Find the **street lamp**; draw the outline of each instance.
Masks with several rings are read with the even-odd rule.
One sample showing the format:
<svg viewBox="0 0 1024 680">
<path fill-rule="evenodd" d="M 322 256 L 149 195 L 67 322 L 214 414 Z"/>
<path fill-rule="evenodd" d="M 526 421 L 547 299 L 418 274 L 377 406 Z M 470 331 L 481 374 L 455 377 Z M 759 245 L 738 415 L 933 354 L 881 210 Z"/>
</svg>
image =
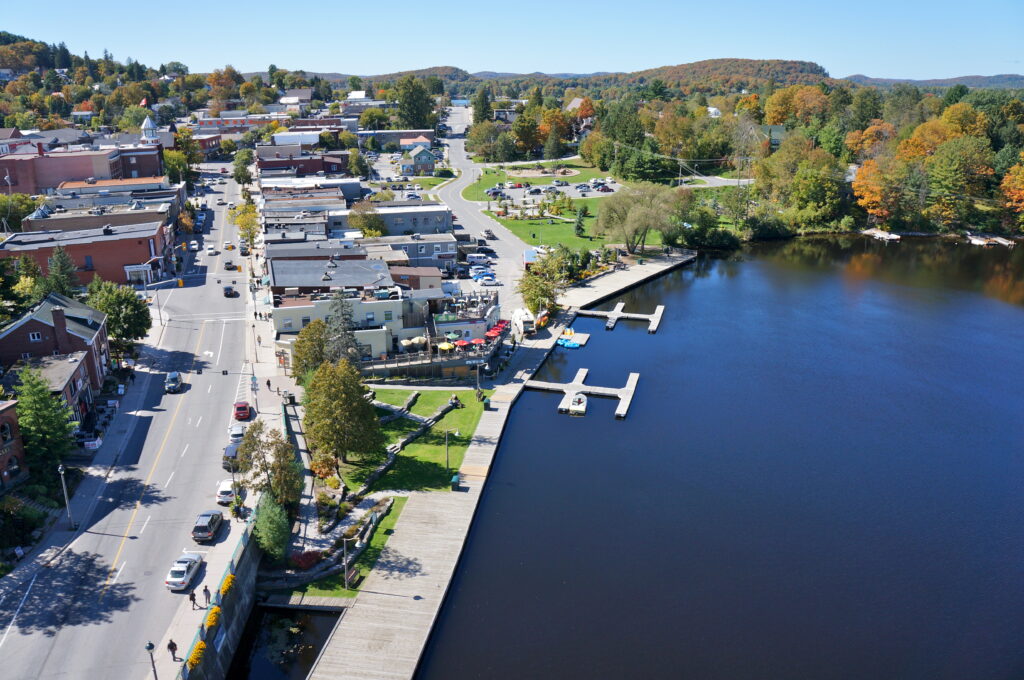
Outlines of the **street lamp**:
<svg viewBox="0 0 1024 680">
<path fill-rule="evenodd" d="M 151 641 L 147 641 L 147 642 L 144 648 L 149 654 L 151 660 L 151 664 L 153 671 L 154 680 L 157 680 L 157 672 L 155 666 L 155 661 L 153 653 L 155 646 Z"/>
<path fill-rule="evenodd" d="M 67 488 L 65 478 L 65 468 L 63 464 L 58 464 L 58 472 L 61 478 L 63 491 L 65 499 L 69 524 L 71 529 L 73 530 L 77 528 L 72 518 Z"/>
<path fill-rule="evenodd" d="M 158 296 L 158 290 L 154 288 L 154 298 L 156 301 L 158 312 L 158 316 L 160 324 L 162 327 L 164 324 Z M 149 281 L 149 273 L 147 272 L 146 280 L 144 282 L 144 289 L 148 300 L 148 294 L 150 282 Z M 162 259 L 162 256 L 155 256 L 142 264 L 147 265 L 156 260 Z"/>
<path fill-rule="evenodd" d="M 449 456 L 449 433 L 453 430 L 449 429 L 445 429 L 445 445 L 446 467 L 446 471 L 450 471 Z M 457 428 L 454 432 L 455 436 L 461 436 L 459 431 Z"/>
</svg>

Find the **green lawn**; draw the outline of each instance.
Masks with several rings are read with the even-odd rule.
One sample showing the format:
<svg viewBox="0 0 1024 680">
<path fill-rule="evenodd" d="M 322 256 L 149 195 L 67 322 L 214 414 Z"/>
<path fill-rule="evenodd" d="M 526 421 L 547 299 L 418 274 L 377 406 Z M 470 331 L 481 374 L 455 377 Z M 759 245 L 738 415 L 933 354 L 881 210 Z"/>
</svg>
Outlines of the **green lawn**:
<svg viewBox="0 0 1024 680">
<path fill-rule="evenodd" d="M 584 219 L 584 228 L 585 236 L 581 238 L 575 235 L 574 221 L 561 221 L 556 219 L 550 225 L 548 218 L 539 219 L 519 220 L 497 217 L 491 212 L 486 212 L 487 215 L 499 222 L 527 244 L 552 246 L 562 244 L 574 250 L 585 248 L 593 249 L 602 247 L 609 239 L 597 236 L 587 237 L 593 233 L 602 201 L 608 199 L 592 197 L 584 199 L 574 199 L 573 203 L 576 208 L 586 205 L 590 214 Z M 647 245 L 661 245 L 661 232 L 651 231 L 648 237 Z"/>
<path fill-rule="evenodd" d="M 529 181 L 533 184 L 541 185 L 550 183 L 556 177 L 548 176 L 533 178 L 526 178 L 510 177 L 505 171 L 492 167 L 485 167 L 480 178 L 474 183 L 465 188 L 461 194 L 464 199 L 474 201 L 484 201 L 488 200 L 484 191 L 499 182 L 514 181 Z M 579 159 L 560 163 L 566 168 L 580 171 L 578 175 L 558 177 L 572 183 L 586 182 L 595 177 L 605 177 L 609 173 L 588 165 Z M 505 165 L 506 169 L 514 173 L 516 167 L 531 169 L 535 167 L 535 163 L 517 163 Z M 551 167 L 558 162 L 543 162 L 544 167 Z"/>
<path fill-rule="evenodd" d="M 341 477 L 346 486 L 353 491 L 361 487 L 367 478 L 382 461 L 382 459 L 362 460 L 355 459 L 347 464 L 341 464 Z M 408 418 L 399 418 L 380 426 L 387 446 L 395 443 L 403 436 L 419 428 L 421 424 Z"/>
<path fill-rule="evenodd" d="M 476 400 L 473 391 L 456 392 L 466 407 L 448 412 L 436 426 L 409 445 L 399 455 L 393 467 L 373 485 L 373 490 L 388 489 L 417 490 L 449 490 L 452 473 L 460 467 L 466 450 L 482 413 L 482 403 Z M 448 400 L 449 392 L 434 391 L 431 399 Z M 445 429 L 451 430 L 448 436 L 448 469 L 445 468 Z M 429 401 L 424 403 L 424 408 L 428 406 Z M 424 399 L 425 393 L 419 399 Z"/>
<path fill-rule="evenodd" d="M 382 519 L 371 540 L 369 545 L 356 561 L 354 565 L 358 571 L 359 576 L 356 582 L 361 585 L 379 557 L 388 539 L 392 533 L 407 500 L 407 497 L 396 497 L 388 514 Z M 355 597 L 358 592 L 358 587 L 346 590 L 344 586 L 344 575 L 339 573 L 333 576 L 313 582 L 294 592 L 306 595 L 324 597 Z"/>
<path fill-rule="evenodd" d="M 455 394 L 465 403 L 476 398 L 473 390 L 464 390 L 455 389 L 451 391 L 431 390 L 422 390 L 411 412 L 417 415 L 428 417 L 432 415 Z M 408 397 L 415 389 L 404 390 L 400 389 L 380 389 L 376 391 L 377 399 L 383 402 L 399 406 L 403 405 Z"/>
</svg>

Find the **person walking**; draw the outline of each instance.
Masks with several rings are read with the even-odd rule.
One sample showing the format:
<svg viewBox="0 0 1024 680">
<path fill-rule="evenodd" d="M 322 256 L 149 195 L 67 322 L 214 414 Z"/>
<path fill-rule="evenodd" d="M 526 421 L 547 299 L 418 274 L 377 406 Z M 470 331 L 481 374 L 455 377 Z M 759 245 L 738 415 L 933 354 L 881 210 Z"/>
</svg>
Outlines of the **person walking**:
<svg viewBox="0 0 1024 680">
<path fill-rule="evenodd" d="M 193 611 L 194 610 L 198 607 L 197 606 L 196 596 L 194 591 L 193 591 L 189 593 L 189 600 L 192 606 Z"/>
<path fill-rule="evenodd" d="M 266 380 L 266 384 L 268 391 L 271 389 L 271 381 L 269 378 Z"/>
<path fill-rule="evenodd" d="M 176 654 L 177 650 L 177 646 L 173 639 L 170 639 L 167 645 L 167 648 L 170 653 L 172 657 L 172 661 L 178 661 L 178 658 Z"/>
<path fill-rule="evenodd" d="M 206 607 L 209 608 L 211 600 L 211 593 L 207 585 L 204 585 L 203 594 L 205 599 Z"/>
<path fill-rule="evenodd" d="M 259 317 L 258 312 L 254 311 L 254 319 L 258 319 Z"/>
</svg>

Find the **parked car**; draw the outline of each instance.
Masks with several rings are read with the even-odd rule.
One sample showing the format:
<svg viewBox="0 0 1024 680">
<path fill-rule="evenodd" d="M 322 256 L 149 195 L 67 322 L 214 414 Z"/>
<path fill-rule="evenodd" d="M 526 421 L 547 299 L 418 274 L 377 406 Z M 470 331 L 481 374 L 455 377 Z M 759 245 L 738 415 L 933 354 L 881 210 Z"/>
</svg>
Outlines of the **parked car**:
<svg viewBox="0 0 1024 680">
<path fill-rule="evenodd" d="M 415 191 L 422 191 L 422 187 L 421 185 L 417 183 L 413 187 Z"/>
<path fill-rule="evenodd" d="M 224 266 L 225 270 L 234 270 L 235 266 L 232 260 L 225 260 L 224 262 Z"/>
<path fill-rule="evenodd" d="M 178 591 L 187 589 L 200 569 L 203 562 L 203 556 L 199 553 L 184 553 L 176 559 L 169 571 L 165 579 L 165 584 L 167 588 L 173 591 Z"/>
<path fill-rule="evenodd" d="M 419 194 L 413 193 L 409 193 L 405 196 L 407 200 L 421 200 L 421 196 Z"/>
<path fill-rule="evenodd" d="M 216 503 L 223 505 L 229 505 L 234 502 L 236 496 L 234 484 L 231 479 L 225 479 L 218 483 L 216 498 Z"/>
<path fill-rule="evenodd" d="M 613 192 L 613 189 L 603 184 L 596 187 L 596 191 L 604 193 Z"/>
<path fill-rule="evenodd" d="M 227 172 L 228 172 L 226 168 L 222 167 L 221 169 L 220 167 L 220 174 L 227 174 Z"/>
<path fill-rule="evenodd" d="M 501 282 L 492 277 L 484 277 L 479 280 L 479 283 L 483 286 L 502 286 Z"/>
<path fill-rule="evenodd" d="M 248 245 L 242 243 L 239 247 L 239 251 L 240 255 L 244 256 L 248 256 L 249 254 L 249 249 Z"/>
<path fill-rule="evenodd" d="M 553 180 L 552 184 L 555 186 L 568 186 L 569 184 L 568 182 L 564 180 L 560 180 L 556 179 L 557 180 Z"/>
<path fill-rule="evenodd" d="M 250 404 L 246 401 L 235 402 L 233 406 L 233 416 L 236 420 L 243 421 L 248 420 L 250 416 Z"/>
<path fill-rule="evenodd" d="M 485 247 L 478 247 L 477 250 L 478 253 L 486 255 L 491 258 L 497 258 L 498 256 L 496 251 L 492 248 L 484 246 Z"/>
<path fill-rule="evenodd" d="M 577 184 L 574 188 L 578 191 L 586 191 L 590 190 L 590 186 L 586 184 Z"/>
<path fill-rule="evenodd" d="M 193 252 L 198 252 L 199 250 L 199 246 L 198 241 L 194 240 L 193 240 L 189 242 L 189 250 Z"/>
<path fill-rule="evenodd" d="M 229 426 L 228 430 L 229 442 L 240 442 L 244 436 L 245 432 L 247 428 L 246 424 L 240 423 L 236 423 Z"/>
<path fill-rule="evenodd" d="M 530 189 L 527 193 L 529 195 L 540 195 L 543 193 L 541 189 L 536 187 Z"/>
<path fill-rule="evenodd" d="M 480 272 L 472 276 L 473 281 L 482 281 L 488 279 L 494 279 L 495 277 L 494 272 L 488 271 L 483 271 L 485 272 Z"/>
<path fill-rule="evenodd" d="M 192 537 L 195 542 L 206 542 L 214 540 L 223 522 L 223 516 L 220 511 L 212 510 L 201 513 L 197 518 L 192 529 Z"/>
<path fill-rule="evenodd" d="M 558 194 L 562 193 L 559 189 L 553 186 L 549 187 L 547 187 L 544 191 L 544 193 L 551 194 Z"/>
<path fill-rule="evenodd" d="M 229 285 L 223 285 L 223 296 L 227 298 L 234 297 L 235 293 L 233 286 Z"/>
<path fill-rule="evenodd" d="M 169 372 L 165 378 L 165 393 L 176 393 L 180 391 L 183 383 L 180 373 L 175 371 L 176 372 Z"/>
</svg>

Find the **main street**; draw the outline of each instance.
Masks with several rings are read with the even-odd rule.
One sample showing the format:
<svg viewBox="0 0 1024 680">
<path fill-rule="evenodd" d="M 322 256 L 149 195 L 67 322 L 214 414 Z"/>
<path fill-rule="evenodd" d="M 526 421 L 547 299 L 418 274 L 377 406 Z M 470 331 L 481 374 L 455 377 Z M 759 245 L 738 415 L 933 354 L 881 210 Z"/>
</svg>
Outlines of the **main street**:
<svg viewBox="0 0 1024 680">
<path fill-rule="evenodd" d="M 151 675 L 149 657 L 143 648 L 148 640 L 157 645 L 156 653 L 167 656 L 165 633 L 180 607 L 189 608 L 186 594 L 167 591 L 163 580 L 172 562 L 183 550 L 230 551 L 239 526 L 230 523 L 213 545 L 197 546 L 189 534 L 197 513 L 214 508 L 216 484 L 228 475 L 220 465 L 235 396 L 251 400 L 249 377 L 244 372 L 248 262 L 244 272 L 222 270 L 224 259 L 243 260 L 236 250 L 224 252 L 223 241 L 238 239 L 226 218 L 227 207 L 213 205 L 217 196 L 239 203 L 238 187 L 230 180 L 204 198 L 214 211 L 206 235 L 182 235 L 183 241 L 200 240 L 200 253 L 185 252 L 183 287 L 168 282 L 156 288 L 164 325 L 159 325 L 156 304 L 152 305 L 154 328 L 142 349 L 141 368 L 128 392 L 142 390 L 142 409 L 119 415 L 112 426 L 133 429 L 117 461 L 107 469 L 91 469 L 89 473 L 106 478 L 87 516 L 77 517 L 81 530 L 68 549 L 48 567 L 29 561 L 0 582 L 0 652 L 5 680 L 69 679 L 108 680 L 140 679 Z M 163 379 L 169 371 L 183 371 L 184 389 L 178 394 L 163 394 Z M 222 573 L 211 573 L 204 567 L 193 584 L 199 592 L 204 584 L 215 590 Z M 238 281 L 239 297 L 224 298 L 219 281 Z M 206 256 L 204 239 L 216 243 L 219 255 Z M 178 639 L 179 654 L 185 654 L 192 639 Z M 190 612 L 197 625 L 204 611 Z M 206 164 L 203 168 L 218 172 L 221 165 Z"/>
</svg>

